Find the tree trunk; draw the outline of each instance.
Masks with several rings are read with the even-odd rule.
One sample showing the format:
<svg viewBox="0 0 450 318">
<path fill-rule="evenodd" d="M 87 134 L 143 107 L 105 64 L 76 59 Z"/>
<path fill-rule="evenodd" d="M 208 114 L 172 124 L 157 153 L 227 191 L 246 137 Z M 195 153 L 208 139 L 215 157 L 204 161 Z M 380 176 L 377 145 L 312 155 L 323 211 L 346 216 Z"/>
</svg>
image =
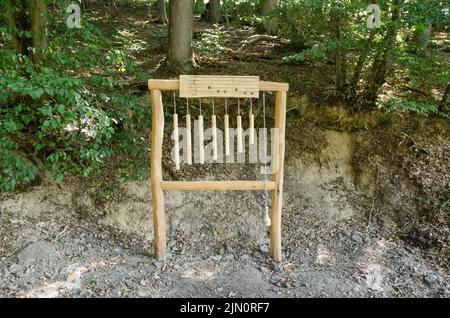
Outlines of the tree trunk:
<svg viewBox="0 0 450 318">
<path fill-rule="evenodd" d="M 16 53 L 25 55 L 32 56 L 34 61 L 37 62 L 41 61 L 43 57 L 44 51 L 47 47 L 47 8 L 44 0 L 16 0 L 18 1 L 5 0 L 6 23 L 12 28 L 13 38 L 13 45 Z M 32 33 L 32 38 L 30 39 L 26 37 L 21 33 L 28 32 Z M 33 52 L 28 50 L 33 47 Z"/>
<path fill-rule="evenodd" d="M 263 16 L 267 17 L 275 8 L 277 3 L 277 0 L 264 0 L 263 3 L 262 8 L 262 12 Z M 277 23 L 273 21 L 265 20 L 263 26 L 265 31 L 270 34 L 276 34 L 276 33 L 278 29 Z"/>
<path fill-rule="evenodd" d="M 388 69 L 388 61 L 391 56 L 395 46 L 397 33 L 399 28 L 397 24 L 399 22 L 400 14 L 400 4 L 401 0 L 393 0 L 392 7 L 392 15 L 391 19 L 394 24 L 388 29 L 385 42 L 386 44 L 376 56 L 373 63 L 371 71 L 371 75 L 368 81 L 368 84 L 363 95 L 363 100 L 371 105 L 375 107 L 379 92 L 379 91 L 385 82 Z"/>
<path fill-rule="evenodd" d="M 359 56 L 355 69 L 353 73 L 352 79 L 348 86 L 349 86 L 347 90 L 347 98 L 352 99 L 356 98 L 358 88 L 358 84 L 363 70 L 364 65 L 366 62 L 370 49 L 371 46 L 375 36 L 375 32 L 372 31 L 369 36 L 367 40 L 366 44 Z"/>
<path fill-rule="evenodd" d="M 30 55 L 28 48 L 32 47 L 32 40 L 24 36 L 23 32 L 27 31 L 31 31 L 30 20 L 27 13 L 29 10 L 28 6 L 29 4 L 28 0 L 18 0 L 16 1 L 7 1 L 7 6 L 12 10 L 11 15 L 8 19 L 10 23 L 15 23 L 10 27 L 12 27 L 15 40 L 16 41 L 15 45 L 16 53 L 24 55 Z"/>
<path fill-rule="evenodd" d="M 79 1 L 81 8 L 83 11 L 88 10 L 89 6 L 89 4 L 88 0 L 79 0 Z"/>
<path fill-rule="evenodd" d="M 209 11 L 208 13 L 209 21 L 213 23 L 220 23 L 221 21 L 221 9 L 220 0 L 210 0 L 209 5 Z"/>
<path fill-rule="evenodd" d="M 21 44 L 16 31 L 15 29 L 17 28 L 16 19 L 11 2 L 11 0 L 4 0 L 6 24 L 11 28 L 12 36 L 12 40 L 14 49 L 17 53 L 21 53 Z"/>
<path fill-rule="evenodd" d="M 38 62 L 42 60 L 44 56 L 44 51 L 47 47 L 47 10 L 45 0 L 30 0 L 29 4 L 30 8 L 31 31 L 33 35 L 33 39 L 34 57 L 35 61 Z"/>
<path fill-rule="evenodd" d="M 161 19 L 164 24 L 167 24 L 168 21 L 166 7 L 166 1 L 164 0 L 158 0 L 157 3 L 157 7 L 159 11 L 159 14 Z"/>
<path fill-rule="evenodd" d="M 170 68 L 181 73 L 192 73 L 193 65 L 193 51 L 192 47 L 193 27 L 193 0 L 171 0 L 169 18 L 169 46 L 167 62 Z"/>
<path fill-rule="evenodd" d="M 334 38 L 337 44 L 335 51 L 335 88 L 338 93 L 343 93 L 346 87 L 347 81 L 346 79 L 347 75 L 347 71 L 346 50 L 340 46 L 340 42 L 342 39 L 341 25 L 341 21 L 339 13 L 332 13 L 332 22 L 334 25 Z"/>
<path fill-rule="evenodd" d="M 447 84 L 446 89 L 443 96 L 441 101 L 439 105 L 439 110 L 440 112 L 444 112 L 450 114 L 450 105 L 449 101 L 450 89 L 450 84 Z"/>
</svg>

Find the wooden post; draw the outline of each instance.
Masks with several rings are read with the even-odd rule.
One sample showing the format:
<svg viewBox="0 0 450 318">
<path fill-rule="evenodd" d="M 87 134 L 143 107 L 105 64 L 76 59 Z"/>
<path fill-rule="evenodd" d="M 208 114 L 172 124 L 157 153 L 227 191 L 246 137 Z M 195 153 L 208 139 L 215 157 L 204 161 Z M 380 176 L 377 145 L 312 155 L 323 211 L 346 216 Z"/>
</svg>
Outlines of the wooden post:
<svg viewBox="0 0 450 318">
<path fill-rule="evenodd" d="M 165 258 L 166 250 L 166 225 L 164 201 L 164 194 L 161 186 L 162 184 L 162 150 L 164 126 L 164 116 L 162 100 L 162 95 L 160 90 L 151 90 L 152 114 L 152 139 L 151 156 L 152 160 L 151 169 L 151 176 L 153 216 L 154 246 L 155 255 L 157 259 L 161 260 Z"/>
<path fill-rule="evenodd" d="M 276 103 L 275 101 L 275 126 L 279 131 L 279 142 L 277 158 L 277 168 L 274 172 L 272 179 L 275 183 L 276 189 L 272 191 L 271 223 L 270 233 L 271 249 L 271 256 L 276 261 L 282 261 L 281 238 L 281 214 L 282 210 L 283 188 L 284 159 L 285 147 L 285 133 L 286 111 L 286 103 L 287 93 L 284 91 L 277 91 L 275 94 Z"/>
</svg>

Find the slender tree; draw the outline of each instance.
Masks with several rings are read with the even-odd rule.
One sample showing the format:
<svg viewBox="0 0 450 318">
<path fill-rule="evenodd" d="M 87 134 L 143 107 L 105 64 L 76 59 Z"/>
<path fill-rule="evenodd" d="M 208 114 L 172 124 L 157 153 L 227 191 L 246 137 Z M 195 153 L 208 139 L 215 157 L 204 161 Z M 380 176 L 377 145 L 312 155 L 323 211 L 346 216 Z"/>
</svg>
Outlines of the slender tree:
<svg viewBox="0 0 450 318">
<path fill-rule="evenodd" d="M 347 81 L 346 79 L 347 75 L 347 67 L 346 50 L 339 45 L 337 45 L 335 51 L 335 80 L 336 92 L 343 93 L 345 89 Z M 331 19 L 333 24 L 334 32 L 334 39 L 336 43 L 340 44 L 343 39 L 342 31 L 341 19 L 339 12 L 340 11 L 336 11 L 331 14 Z"/>
<path fill-rule="evenodd" d="M 44 51 L 47 47 L 47 9 L 45 0 L 16 0 L 18 1 L 5 0 L 4 3 L 5 7 L 6 21 L 9 26 L 13 31 L 13 44 L 16 52 L 20 54 L 32 56 L 36 62 L 42 60 Z M 30 32 L 32 36 L 31 38 L 25 36 L 25 32 Z M 29 49 L 33 47 L 33 51 Z"/>
<path fill-rule="evenodd" d="M 22 44 L 17 33 L 17 24 L 13 6 L 11 0 L 4 0 L 4 6 L 6 23 L 12 30 L 12 39 L 14 48 L 17 53 L 21 53 L 22 49 Z"/>
<path fill-rule="evenodd" d="M 440 102 L 439 107 L 439 111 L 448 113 L 449 115 L 450 113 L 450 105 L 449 101 L 450 89 L 450 84 L 447 84 L 444 94 Z"/>
<path fill-rule="evenodd" d="M 208 13 L 209 21 L 213 23 L 220 23 L 221 21 L 221 7 L 220 0 L 210 0 L 209 5 L 209 11 Z"/>
<path fill-rule="evenodd" d="M 192 46 L 193 30 L 193 0 L 171 0 L 169 12 L 169 45 L 167 61 L 170 68 L 181 73 L 191 73 L 193 66 L 193 50 Z"/>
<path fill-rule="evenodd" d="M 44 55 L 44 51 L 47 47 L 47 8 L 44 0 L 31 0 L 29 3 L 30 10 L 31 30 L 33 37 L 33 47 L 35 50 L 34 54 L 35 60 L 40 61 Z"/>
<path fill-rule="evenodd" d="M 263 16 L 267 17 L 275 8 L 277 3 L 277 0 L 263 0 L 262 7 L 262 12 Z M 274 34 L 277 32 L 278 26 L 277 28 L 277 23 L 274 21 L 265 20 L 263 26 L 265 31 L 270 34 Z"/>
<path fill-rule="evenodd" d="M 386 75 L 388 71 L 388 61 L 394 51 L 396 43 L 396 39 L 399 28 L 400 8 L 401 0 L 393 0 L 391 8 L 391 25 L 388 29 L 385 39 L 385 44 L 377 53 L 371 68 L 370 75 L 364 93 L 364 100 L 373 105 L 375 104 L 380 90 L 386 79 Z"/>
<path fill-rule="evenodd" d="M 159 13 L 161 21 L 165 24 L 167 24 L 168 21 L 166 9 L 166 1 L 164 0 L 158 0 L 157 2 L 157 6 Z"/>
</svg>

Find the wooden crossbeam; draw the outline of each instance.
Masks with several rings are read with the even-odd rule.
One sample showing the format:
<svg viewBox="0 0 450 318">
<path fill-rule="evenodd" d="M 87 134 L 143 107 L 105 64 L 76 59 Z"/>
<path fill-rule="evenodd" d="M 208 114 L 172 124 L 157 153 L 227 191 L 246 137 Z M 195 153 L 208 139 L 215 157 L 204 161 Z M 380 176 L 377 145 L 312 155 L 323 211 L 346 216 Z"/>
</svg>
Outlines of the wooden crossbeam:
<svg viewBox="0 0 450 318">
<path fill-rule="evenodd" d="M 180 97 L 185 98 L 209 98 L 213 97 L 218 98 L 259 98 L 259 76 L 222 76 L 200 75 L 180 75 Z"/>
<path fill-rule="evenodd" d="M 162 181 L 161 186 L 162 190 L 167 191 L 234 191 L 257 190 L 276 190 L 276 183 L 272 181 L 205 181 Z"/>
<path fill-rule="evenodd" d="M 180 91 L 180 81 L 176 79 L 170 80 L 166 80 L 152 79 L 148 81 L 148 85 L 150 90 L 171 91 Z M 289 89 L 289 84 L 285 83 L 281 83 L 264 81 L 259 81 L 259 92 L 274 92 L 278 91 L 283 92 L 287 92 Z"/>
</svg>

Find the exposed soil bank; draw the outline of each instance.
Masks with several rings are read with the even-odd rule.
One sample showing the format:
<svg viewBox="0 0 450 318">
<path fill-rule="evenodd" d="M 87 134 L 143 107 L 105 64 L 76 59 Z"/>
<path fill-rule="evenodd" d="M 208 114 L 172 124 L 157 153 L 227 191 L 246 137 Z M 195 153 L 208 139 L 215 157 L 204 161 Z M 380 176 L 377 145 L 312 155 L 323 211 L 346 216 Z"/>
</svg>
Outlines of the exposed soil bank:
<svg viewBox="0 0 450 318">
<path fill-rule="evenodd" d="M 394 127 L 387 123 L 365 131 L 346 132 L 320 129 L 306 120 L 299 127 L 290 126 L 288 131 L 283 218 L 283 241 L 284 263 L 274 265 L 268 258 L 268 234 L 262 219 L 262 193 L 254 192 L 168 193 L 166 205 L 168 225 L 168 260 L 159 263 L 151 257 L 152 239 L 149 181 L 123 183 L 108 200 L 98 200 L 98 191 L 103 186 L 99 180 L 86 182 L 68 180 L 60 187 L 47 180 L 40 186 L 24 192 L 2 194 L 0 231 L 0 296 L 88 297 L 93 296 L 188 296 L 249 296 L 282 297 L 413 296 L 450 297 L 448 262 L 448 207 L 439 197 L 450 198 L 449 141 L 445 126 L 430 139 L 425 138 L 426 121 L 413 123 L 406 121 Z M 242 172 L 214 174 L 203 171 L 206 178 L 242 178 Z M 246 167 L 246 177 L 256 176 L 255 167 Z"/>
</svg>

